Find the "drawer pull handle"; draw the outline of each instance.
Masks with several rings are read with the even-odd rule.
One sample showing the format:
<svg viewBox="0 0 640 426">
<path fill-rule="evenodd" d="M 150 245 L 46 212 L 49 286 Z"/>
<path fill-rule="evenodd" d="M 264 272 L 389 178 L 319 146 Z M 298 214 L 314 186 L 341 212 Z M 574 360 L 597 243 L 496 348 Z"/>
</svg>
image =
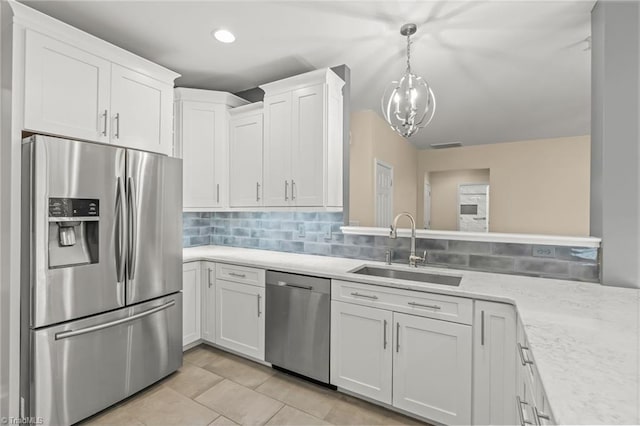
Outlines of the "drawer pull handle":
<svg viewBox="0 0 640 426">
<path fill-rule="evenodd" d="M 532 365 L 535 363 L 534 362 L 526 357 L 525 358 L 524 352 L 525 350 L 529 350 L 529 348 L 525 346 L 522 346 L 519 342 L 518 345 L 520 355 L 522 366 L 528 365 L 526 364 Z"/>
<path fill-rule="evenodd" d="M 516 396 L 517 405 L 517 409 L 519 416 L 520 424 L 521 426 L 532 425 L 533 423 L 525 419 L 523 409 L 523 405 L 528 405 L 527 401 L 522 401 L 519 396 Z"/>
<path fill-rule="evenodd" d="M 436 310 L 440 310 L 441 308 L 440 306 L 436 305 L 427 305 L 414 302 L 408 302 L 409 305 L 416 307 L 421 307 L 428 308 Z"/>
<path fill-rule="evenodd" d="M 245 278 L 246 278 L 246 275 L 244 274 L 232 272 L 230 272 L 227 274 L 234 277 Z"/>
<path fill-rule="evenodd" d="M 287 283 L 284 285 L 286 286 L 300 289 L 309 290 L 309 291 L 313 290 L 313 287 L 311 286 L 300 285 Z"/>
<path fill-rule="evenodd" d="M 373 300 L 377 300 L 378 298 L 377 296 L 373 295 L 369 295 L 363 294 L 356 292 L 352 292 L 351 295 L 357 297 L 361 297 L 368 298 Z"/>
</svg>

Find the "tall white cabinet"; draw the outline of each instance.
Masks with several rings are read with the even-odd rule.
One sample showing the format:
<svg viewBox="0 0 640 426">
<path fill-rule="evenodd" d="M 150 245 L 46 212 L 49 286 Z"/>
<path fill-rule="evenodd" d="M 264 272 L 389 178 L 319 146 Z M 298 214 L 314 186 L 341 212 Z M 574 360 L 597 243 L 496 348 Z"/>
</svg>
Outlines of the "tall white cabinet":
<svg viewBox="0 0 640 426">
<path fill-rule="evenodd" d="M 55 26 L 47 16 L 38 24 L 33 23 L 38 29 L 27 28 L 25 32 L 24 71 L 24 129 L 37 132 L 104 143 L 111 143 L 122 146 L 170 155 L 172 151 L 173 93 L 173 82 L 179 75 L 71 27 L 57 28 L 50 32 L 56 36 L 46 35 Z"/>
<path fill-rule="evenodd" d="M 481 301 L 475 301 L 474 326 L 474 367 L 473 371 L 474 383 L 473 424 L 509 425 L 517 423 L 516 406 L 513 400 L 516 390 L 516 315 L 513 306 L 500 303 Z"/>
<path fill-rule="evenodd" d="M 174 155 L 183 159 L 183 210 L 188 211 L 210 211 L 228 206 L 229 194 L 228 195 L 229 157 L 228 151 L 229 133 L 228 127 L 229 117 L 228 112 L 230 108 L 246 104 L 245 100 L 228 93 L 178 87 L 175 91 L 175 112 L 176 118 Z"/>
<path fill-rule="evenodd" d="M 264 206 L 283 206 L 306 207 L 342 207 L 342 169 L 343 139 L 342 131 L 343 115 L 342 90 L 344 83 L 331 69 L 322 69 L 260 86 L 265 91 L 264 104 Z"/>
<path fill-rule="evenodd" d="M 250 207 L 263 206 L 263 103 L 259 102 L 229 110 L 230 117 L 229 126 L 229 150 L 230 154 L 229 165 L 229 207 Z"/>
</svg>

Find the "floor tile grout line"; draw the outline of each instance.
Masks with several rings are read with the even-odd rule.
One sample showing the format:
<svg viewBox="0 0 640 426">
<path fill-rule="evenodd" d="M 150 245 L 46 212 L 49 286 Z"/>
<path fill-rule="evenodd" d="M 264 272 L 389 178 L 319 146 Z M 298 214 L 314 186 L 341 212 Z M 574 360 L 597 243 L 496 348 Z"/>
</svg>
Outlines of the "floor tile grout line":
<svg viewBox="0 0 640 426">
<path fill-rule="evenodd" d="M 270 418 L 265 421 L 264 425 L 265 425 L 279 413 L 284 407 L 288 407 L 286 406 L 288 405 L 283 403 L 282 407 L 279 408 Z"/>
</svg>

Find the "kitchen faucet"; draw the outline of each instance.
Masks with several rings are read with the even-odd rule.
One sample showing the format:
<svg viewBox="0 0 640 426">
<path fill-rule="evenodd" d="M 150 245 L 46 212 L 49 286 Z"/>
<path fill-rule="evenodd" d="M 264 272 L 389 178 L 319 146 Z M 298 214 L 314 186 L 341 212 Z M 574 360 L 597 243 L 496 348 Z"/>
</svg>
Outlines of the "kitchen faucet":
<svg viewBox="0 0 640 426">
<path fill-rule="evenodd" d="M 400 217 L 405 216 L 409 218 L 411 225 L 411 240 L 409 260 L 409 265 L 412 267 L 418 267 L 417 262 L 419 261 L 423 262 L 426 258 L 426 249 L 424 252 L 423 257 L 416 256 L 415 242 L 416 238 L 416 229 L 415 220 L 411 214 L 407 212 L 404 212 L 397 214 L 390 228 L 390 233 L 389 237 L 393 239 L 397 239 L 397 227 Z"/>
</svg>

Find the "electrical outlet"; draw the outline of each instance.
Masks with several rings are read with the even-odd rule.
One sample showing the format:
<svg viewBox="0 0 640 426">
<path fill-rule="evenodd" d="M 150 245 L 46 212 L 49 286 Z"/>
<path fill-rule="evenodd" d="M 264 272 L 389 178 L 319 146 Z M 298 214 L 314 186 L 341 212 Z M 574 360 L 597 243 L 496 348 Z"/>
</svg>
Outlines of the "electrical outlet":
<svg viewBox="0 0 640 426">
<path fill-rule="evenodd" d="M 332 235 L 331 224 L 327 224 L 324 231 L 324 239 L 326 240 L 330 240 L 332 239 Z"/>
<path fill-rule="evenodd" d="M 554 258 L 555 256 L 555 247 L 551 246 L 541 245 L 534 245 L 533 248 L 533 256 L 535 257 L 539 257 Z"/>
<path fill-rule="evenodd" d="M 306 236 L 305 225 L 304 223 L 300 223 L 299 225 L 298 223 L 298 236 L 299 238 L 303 238 Z"/>
</svg>

